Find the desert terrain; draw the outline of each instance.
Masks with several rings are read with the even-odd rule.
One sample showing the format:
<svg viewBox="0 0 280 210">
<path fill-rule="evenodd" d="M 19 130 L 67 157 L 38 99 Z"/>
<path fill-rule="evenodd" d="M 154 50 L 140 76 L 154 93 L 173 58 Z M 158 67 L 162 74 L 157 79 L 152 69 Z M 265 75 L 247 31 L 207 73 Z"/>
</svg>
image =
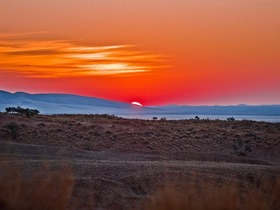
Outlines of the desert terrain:
<svg viewBox="0 0 280 210">
<path fill-rule="evenodd" d="M 39 172 L 42 178 L 49 172 L 65 169 L 72 177 L 72 190 L 67 208 L 77 207 L 79 209 L 148 209 L 153 196 L 167 187 L 172 186 L 177 189 L 184 190 L 191 183 L 193 188 L 205 188 L 209 185 L 218 186 L 237 185 L 239 192 L 247 192 L 251 189 L 262 189 L 269 185 L 279 182 L 280 168 L 280 123 L 257 122 L 253 121 L 192 120 L 152 120 L 126 119 L 109 115 L 38 115 L 29 119 L 23 116 L 0 113 L 0 153 L 2 168 L 1 176 L 12 168 L 18 168 L 24 180 Z M 277 209 L 278 202 L 273 208 L 269 207 L 262 209 Z"/>
</svg>

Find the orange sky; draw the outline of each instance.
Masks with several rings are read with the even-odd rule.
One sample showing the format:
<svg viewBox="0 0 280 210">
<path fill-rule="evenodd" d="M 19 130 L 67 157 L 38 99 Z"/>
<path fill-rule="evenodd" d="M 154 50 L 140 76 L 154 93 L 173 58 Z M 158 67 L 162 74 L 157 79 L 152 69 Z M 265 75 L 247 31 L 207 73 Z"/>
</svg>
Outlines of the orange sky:
<svg viewBox="0 0 280 210">
<path fill-rule="evenodd" d="M 13 91 L 73 93 L 129 102 L 138 101 L 145 105 L 178 104 L 200 105 L 205 104 L 280 104 L 280 0 L 117 0 L 32 0 L 0 0 L 0 89 Z"/>
</svg>

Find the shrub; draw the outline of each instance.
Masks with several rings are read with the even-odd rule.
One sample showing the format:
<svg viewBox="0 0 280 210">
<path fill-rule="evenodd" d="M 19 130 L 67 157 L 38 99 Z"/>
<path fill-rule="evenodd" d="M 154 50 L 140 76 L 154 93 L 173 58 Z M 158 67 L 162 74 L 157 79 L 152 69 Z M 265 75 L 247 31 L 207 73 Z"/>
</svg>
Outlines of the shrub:
<svg viewBox="0 0 280 210">
<path fill-rule="evenodd" d="M 9 131 L 12 137 L 12 138 L 16 139 L 18 135 L 18 131 L 20 130 L 20 126 L 15 122 L 11 122 L 9 123 L 5 126 Z"/>
<path fill-rule="evenodd" d="M 47 125 L 44 123 L 39 123 L 38 126 L 43 126 L 43 127 Z"/>
<path fill-rule="evenodd" d="M 252 149 L 248 143 L 243 141 L 242 139 L 238 139 L 236 142 L 235 146 L 234 144 L 234 149 L 237 153 L 238 155 L 245 156 L 248 154 L 246 153 L 252 152 Z"/>
<path fill-rule="evenodd" d="M 235 118 L 233 117 L 229 117 L 228 116 L 227 121 L 235 121 Z"/>
</svg>

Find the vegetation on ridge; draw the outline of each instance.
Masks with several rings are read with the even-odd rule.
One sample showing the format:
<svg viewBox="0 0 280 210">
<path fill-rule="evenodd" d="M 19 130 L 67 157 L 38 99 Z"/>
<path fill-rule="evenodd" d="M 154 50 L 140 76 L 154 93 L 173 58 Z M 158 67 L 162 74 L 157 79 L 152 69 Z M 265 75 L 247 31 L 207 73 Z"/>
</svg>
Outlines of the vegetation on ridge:
<svg viewBox="0 0 280 210">
<path fill-rule="evenodd" d="M 40 112 L 39 110 L 35 109 L 23 108 L 19 106 L 15 107 L 6 107 L 5 110 L 7 113 L 14 114 L 18 114 L 23 116 L 27 116 L 25 117 L 30 118 L 34 116 L 39 114 Z"/>
</svg>

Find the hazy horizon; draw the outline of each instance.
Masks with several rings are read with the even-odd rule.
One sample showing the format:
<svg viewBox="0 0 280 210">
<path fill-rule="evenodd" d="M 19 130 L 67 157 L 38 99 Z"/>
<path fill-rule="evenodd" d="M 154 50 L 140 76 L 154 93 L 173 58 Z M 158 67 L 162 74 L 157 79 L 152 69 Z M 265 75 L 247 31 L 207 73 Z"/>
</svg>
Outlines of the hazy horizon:
<svg viewBox="0 0 280 210">
<path fill-rule="evenodd" d="M 280 104 L 247 104 L 243 103 L 237 104 L 192 104 L 194 105 L 186 104 L 180 104 L 170 103 L 170 104 L 152 105 L 149 106 L 151 107 L 164 106 L 244 106 L 280 106 Z M 105 100 L 131 104 L 133 102 L 126 102 L 115 100 L 111 100 L 107 98 L 101 98 L 93 96 L 82 95 L 76 94 L 59 92 L 55 93 L 49 92 L 33 92 L 33 93 L 17 90 L 19 91 L 13 91 L 1 90 L 0 88 L 0 91 L 7 92 L 12 94 L 19 93 L 25 93 L 34 95 L 39 94 L 62 95 L 72 95 L 84 97 L 94 98 L 101 99 Z M 144 104 L 142 104 L 143 106 L 148 107 L 150 107 L 146 105 Z"/>
<path fill-rule="evenodd" d="M 219 104 L 223 105 L 234 104 L 280 104 L 280 4 L 279 0 L 215 0 L 211 1 L 199 0 L 184 1 L 180 0 L 144 0 L 140 1 L 126 0 L 115 1 L 111 0 L 61 0 L 57 1 L 37 0 L 1 0 L 0 5 L 1 28 L 0 33 L 0 89 L 14 92 L 18 90 L 33 93 L 62 93 L 84 95 L 130 103 L 136 101 L 147 106 L 172 104 L 203 105 Z"/>
</svg>

